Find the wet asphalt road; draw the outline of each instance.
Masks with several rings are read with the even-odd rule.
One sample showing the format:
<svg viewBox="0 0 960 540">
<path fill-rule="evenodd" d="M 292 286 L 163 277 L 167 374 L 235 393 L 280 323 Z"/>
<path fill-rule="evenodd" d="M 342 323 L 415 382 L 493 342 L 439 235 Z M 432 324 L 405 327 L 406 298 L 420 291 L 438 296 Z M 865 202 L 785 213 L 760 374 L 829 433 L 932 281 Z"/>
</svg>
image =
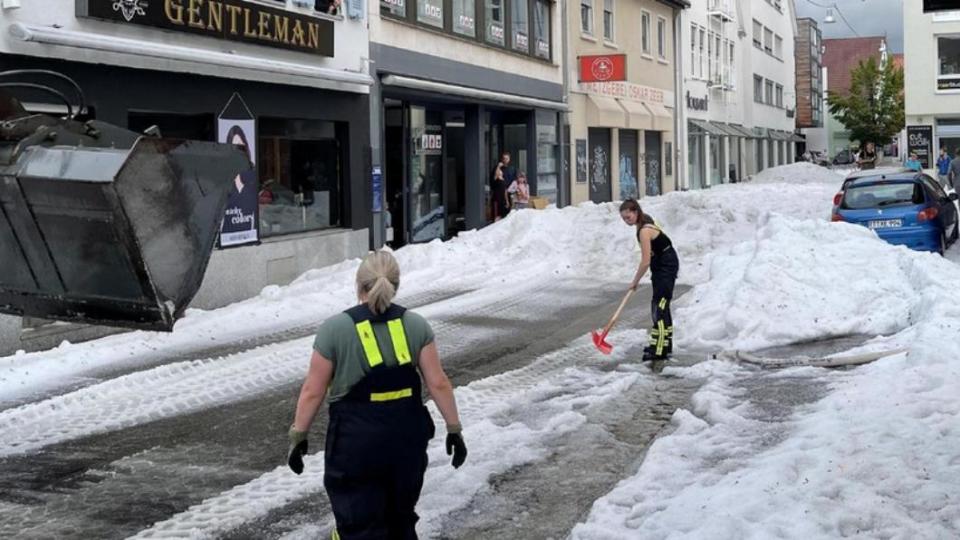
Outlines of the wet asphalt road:
<svg viewBox="0 0 960 540">
<path fill-rule="evenodd" d="M 236 402 L 48 446 L 40 450 L 0 459 L 0 538 L 125 538 L 205 500 L 269 472 L 285 460 L 285 438 L 301 381 L 297 378 Z M 474 498 L 468 507 L 444 517 L 440 538 L 561 538 L 588 513 L 592 502 L 637 469 L 647 447 L 668 422 L 675 409 L 686 405 L 698 382 L 659 375 L 650 390 L 625 392 L 623 398 L 589 409 L 586 424 L 549 442 L 552 448 L 546 458 L 492 477 L 490 489 Z M 583 355 L 582 349 L 570 349 L 569 344 L 603 323 L 620 297 L 618 288 L 582 282 L 570 282 L 534 304 L 532 295 L 476 306 L 463 313 L 431 320 L 448 374 L 456 386 L 523 367 L 548 353 Z M 321 493 L 295 500 L 219 535 L 223 538 L 276 538 L 314 523 L 323 531 L 330 519 L 328 503 Z M 219 356 L 310 334 L 311 328 L 295 328 L 268 338 L 201 351 L 200 355 Z M 760 401 L 766 391 L 771 407 L 783 403 L 783 393 L 797 395 L 797 404 L 817 398 L 816 390 L 796 393 L 788 380 L 779 390 L 775 380 L 754 386 Z M 620 325 L 631 327 L 648 327 L 649 288 L 633 299 Z M 626 356 L 638 361 L 605 365 L 604 370 L 641 370 L 649 374 L 650 367 L 639 363 L 639 345 Z M 410 306 L 441 303 L 468 291 L 408 298 Z M 321 448 L 326 415 L 319 415 L 312 430 L 315 448 Z M 677 365 L 695 363 L 700 357 L 678 357 Z M 104 372 L 100 376 L 106 378 L 123 374 Z M 185 360 L 174 356 L 168 362 Z"/>
</svg>

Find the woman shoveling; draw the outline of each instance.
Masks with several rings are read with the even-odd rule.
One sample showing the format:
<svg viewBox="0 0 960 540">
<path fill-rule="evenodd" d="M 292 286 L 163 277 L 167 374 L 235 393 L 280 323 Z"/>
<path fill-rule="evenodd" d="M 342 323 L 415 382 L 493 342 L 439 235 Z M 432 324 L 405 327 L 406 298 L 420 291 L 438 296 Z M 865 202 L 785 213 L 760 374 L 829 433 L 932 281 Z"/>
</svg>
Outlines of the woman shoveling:
<svg viewBox="0 0 960 540">
<path fill-rule="evenodd" d="M 637 200 L 629 199 L 621 203 L 620 210 L 621 219 L 628 225 L 636 227 L 636 235 L 641 248 L 642 260 L 628 290 L 636 290 L 642 277 L 650 270 L 652 285 L 652 312 L 653 326 L 650 333 L 650 343 L 644 350 L 643 361 L 667 360 L 672 352 L 673 329 L 670 305 L 679 268 L 679 261 L 670 239 L 660 228 L 650 216 L 643 213 Z"/>
</svg>

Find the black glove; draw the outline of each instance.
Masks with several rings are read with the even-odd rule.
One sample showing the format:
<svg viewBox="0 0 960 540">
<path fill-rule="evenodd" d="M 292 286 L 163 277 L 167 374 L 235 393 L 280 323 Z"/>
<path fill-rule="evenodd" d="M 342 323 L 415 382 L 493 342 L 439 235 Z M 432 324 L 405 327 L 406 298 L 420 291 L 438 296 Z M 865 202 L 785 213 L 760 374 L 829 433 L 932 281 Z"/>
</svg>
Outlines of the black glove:
<svg viewBox="0 0 960 540">
<path fill-rule="evenodd" d="M 459 432 L 457 433 L 448 433 L 446 439 L 446 449 L 447 455 L 453 455 L 452 464 L 453 468 L 458 468 L 465 462 L 468 452 L 462 436 Z"/>
<path fill-rule="evenodd" d="M 292 428 L 289 432 L 290 445 L 288 453 L 288 465 L 293 472 L 298 475 L 302 473 L 304 469 L 304 465 L 302 457 L 307 454 L 308 448 L 307 433 L 298 431 Z"/>
</svg>

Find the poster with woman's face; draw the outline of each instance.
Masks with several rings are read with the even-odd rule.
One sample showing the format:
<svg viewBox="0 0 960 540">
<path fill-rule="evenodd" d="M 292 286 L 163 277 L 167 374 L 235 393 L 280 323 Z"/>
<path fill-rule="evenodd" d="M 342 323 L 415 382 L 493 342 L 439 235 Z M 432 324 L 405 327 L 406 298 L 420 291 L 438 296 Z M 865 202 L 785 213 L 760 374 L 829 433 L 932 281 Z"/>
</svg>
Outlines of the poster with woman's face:
<svg viewBox="0 0 960 540">
<path fill-rule="evenodd" d="M 258 182 L 255 168 L 251 168 L 236 176 L 229 194 L 221 229 L 220 246 L 227 247 L 259 242 L 257 211 L 258 213 Z M 245 149 L 249 160 L 254 164 L 256 159 L 255 136 L 255 120 L 219 119 L 219 141 L 233 144 Z"/>
</svg>

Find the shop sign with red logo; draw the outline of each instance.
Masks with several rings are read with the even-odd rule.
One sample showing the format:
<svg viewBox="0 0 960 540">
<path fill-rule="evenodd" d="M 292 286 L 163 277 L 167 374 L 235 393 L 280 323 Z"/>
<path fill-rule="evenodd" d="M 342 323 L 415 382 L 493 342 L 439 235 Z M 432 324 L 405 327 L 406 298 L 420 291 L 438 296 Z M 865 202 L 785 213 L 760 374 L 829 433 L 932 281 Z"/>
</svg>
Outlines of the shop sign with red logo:
<svg viewBox="0 0 960 540">
<path fill-rule="evenodd" d="M 584 56 L 579 57 L 580 65 L 580 82 L 598 82 L 621 81 L 626 80 L 626 54 L 617 54 L 615 55 L 606 55 Z"/>
</svg>

